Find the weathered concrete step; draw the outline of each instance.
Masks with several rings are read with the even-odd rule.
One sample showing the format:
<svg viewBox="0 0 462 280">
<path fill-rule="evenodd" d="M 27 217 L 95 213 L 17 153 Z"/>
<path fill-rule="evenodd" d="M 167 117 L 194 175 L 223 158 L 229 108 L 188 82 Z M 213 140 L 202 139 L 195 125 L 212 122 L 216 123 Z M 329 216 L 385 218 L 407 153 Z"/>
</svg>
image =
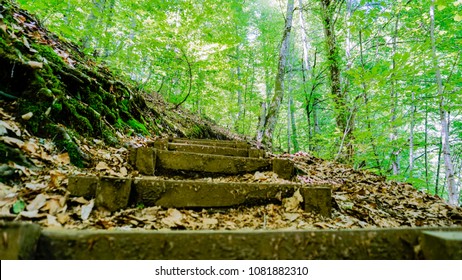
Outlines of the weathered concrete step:
<svg viewBox="0 0 462 280">
<path fill-rule="evenodd" d="M 34 259 L 35 255 L 36 247 L 41 231 L 40 225 L 28 223 L 5 223 L 0 220 L 0 260 L 17 260 Z"/>
<path fill-rule="evenodd" d="M 250 144 L 244 141 L 230 140 L 220 140 L 198 139 L 187 139 L 177 138 L 173 138 L 168 140 L 169 142 L 176 143 L 194 144 L 198 145 L 202 145 L 228 147 L 246 149 L 250 148 Z"/>
<path fill-rule="evenodd" d="M 96 206 L 105 208 L 110 211 L 114 211 L 125 208 L 129 205 L 141 203 L 147 206 L 157 206 L 179 208 L 192 208 L 229 207 L 241 205 L 262 205 L 272 203 L 278 203 L 280 198 L 291 197 L 298 188 L 304 200 L 303 205 L 305 211 L 316 213 L 329 218 L 331 214 L 331 188 L 326 186 L 304 186 L 297 184 L 274 184 L 206 182 L 202 181 L 185 181 L 163 180 L 147 177 L 132 179 L 125 179 L 109 177 L 93 177 L 71 176 L 69 180 L 68 189 L 72 196 L 82 196 L 88 198 L 96 197 L 95 202 Z"/>
<path fill-rule="evenodd" d="M 264 150 L 249 148 L 239 148 L 218 146 L 202 145 L 198 144 L 180 143 L 170 143 L 166 141 L 156 141 L 154 144 L 154 148 L 161 150 L 177 151 L 182 152 L 194 153 L 205 154 L 211 154 L 227 156 L 246 157 L 253 157 L 257 158 L 261 157 L 265 157 L 265 152 Z"/>
<path fill-rule="evenodd" d="M 425 256 L 429 259 L 441 259 L 462 260 L 462 232 L 449 232 L 429 231 L 425 231 L 423 235 L 422 249 Z"/>
<path fill-rule="evenodd" d="M 102 231 L 86 230 L 82 231 L 72 230 L 43 230 L 37 246 L 36 259 L 43 259 L 190 259 L 340 259 L 367 260 L 371 259 L 388 260 L 397 260 L 420 259 L 427 258 L 417 249 L 421 244 L 422 231 L 428 230 L 437 231 L 462 231 L 461 227 L 451 228 L 418 228 L 354 230 L 272 231 L 268 230 L 262 231 L 171 231 L 167 232 L 151 231 Z"/>
<path fill-rule="evenodd" d="M 152 148 L 137 148 L 130 151 L 130 164 L 136 168 L 141 174 L 150 176 L 155 175 L 167 174 L 173 171 L 186 171 L 233 175 L 235 174 L 252 173 L 258 171 L 262 171 L 271 170 L 281 178 L 286 179 L 291 179 L 294 173 L 294 165 L 291 161 L 284 159 L 271 159 L 238 157 L 233 157 L 218 155 L 190 153 L 185 152 L 161 150 Z"/>
</svg>

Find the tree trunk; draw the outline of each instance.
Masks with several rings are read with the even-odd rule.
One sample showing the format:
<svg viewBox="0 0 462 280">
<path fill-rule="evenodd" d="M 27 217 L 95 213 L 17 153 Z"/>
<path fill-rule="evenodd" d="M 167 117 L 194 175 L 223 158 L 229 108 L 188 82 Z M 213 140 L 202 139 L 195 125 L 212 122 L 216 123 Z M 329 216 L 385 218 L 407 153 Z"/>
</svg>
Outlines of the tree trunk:
<svg viewBox="0 0 462 280">
<path fill-rule="evenodd" d="M 416 107 L 414 103 L 415 101 L 415 94 L 416 93 L 412 92 L 411 111 L 411 123 L 410 127 L 409 144 L 409 177 L 411 178 L 413 177 L 414 159 L 414 135 L 415 121 L 415 117 Z"/>
<path fill-rule="evenodd" d="M 342 91 L 341 87 L 340 68 L 341 63 L 339 50 L 336 39 L 335 30 L 335 22 L 334 15 L 337 5 L 343 3 L 330 0 L 321 0 L 323 26 L 326 46 L 327 50 L 327 60 L 329 72 L 330 88 L 334 103 L 336 116 L 336 124 L 338 129 L 342 132 L 340 149 L 337 158 L 342 162 L 350 162 L 353 150 L 351 141 L 353 129 L 352 123 L 349 122 L 354 119 L 349 113 L 347 107 L 346 91 Z"/>
<path fill-rule="evenodd" d="M 291 95 L 289 97 L 289 106 L 290 114 L 291 132 L 292 130 L 291 136 L 291 140 L 293 147 L 293 152 L 295 153 L 299 151 L 299 147 L 297 131 L 295 117 L 293 101 L 293 99 Z M 291 94 L 290 91 L 289 94 Z"/>
<path fill-rule="evenodd" d="M 271 147 L 273 134 L 276 125 L 278 114 L 283 97 L 284 93 L 284 82 L 285 70 L 287 62 L 287 58 L 289 53 L 289 49 L 290 35 L 292 27 L 292 21 L 294 9 L 294 0 L 288 0 L 287 9 L 284 32 L 279 55 L 278 70 L 276 77 L 275 84 L 275 92 L 268 110 L 265 120 L 264 132 L 263 134 L 262 143 L 266 146 Z"/>
<path fill-rule="evenodd" d="M 238 85 L 237 86 L 237 100 L 238 112 L 236 120 L 234 125 L 235 129 L 236 132 L 241 133 L 242 133 L 242 124 L 243 108 L 243 104 L 241 76 L 241 68 L 239 64 L 240 54 L 239 47 L 237 47 L 236 56 L 237 66 L 236 70 L 237 80 Z"/>
<path fill-rule="evenodd" d="M 445 165 L 446 183 L 448 194 L 448 203 L 451 205 L 458 205 L 459 201 L 459 191 L 455 179 L 454 168 L 450 153 L 448 112 L 446 109 L 446 100 L 444 94 L 441 73 L 438 62 L 435 39 L 435 29 L 434 0 L 432 0 L 430 8 L 430 14 L 431 24 L 430 31 L 432 51 L 433 66 L 435 71 L 435 76 L 437 84 L 437 91 L 439 99 L 439 108 L 441 129 L 442 149 L 443 157 Z"/>
<path fill-rule="evenodd" d="M 399 15 L 398 13 L 395 23 L 393 36 L 392 43 L 392 63 L 391 86 L 391 91 L 390 95 L 391 101 L 391 110 L 390 112 L 391 116 L 390 120 L 391 128 L 390 138 L 389 139 L 392 146 L 391 162 L 393 175 L 399 175 L 400 171 L 399 159 L 400 149 L 395 146 L 397 141 L 398 136 L 397 127 L 395 123 L 397 118 L 397 107 L 398 97 L 396 89 L 395 74 L 394 72 L 396 69 L 395 55 L 397 50 L 397 34 L 399 22 Z"/>
</svg>

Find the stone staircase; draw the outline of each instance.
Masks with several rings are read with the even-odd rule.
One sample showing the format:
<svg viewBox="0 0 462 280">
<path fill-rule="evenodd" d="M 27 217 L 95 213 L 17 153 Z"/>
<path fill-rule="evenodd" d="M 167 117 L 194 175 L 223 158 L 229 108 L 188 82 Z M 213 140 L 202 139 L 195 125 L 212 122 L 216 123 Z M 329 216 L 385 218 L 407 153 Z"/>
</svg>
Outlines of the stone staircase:
<svg viewBox="0 0 462 280">
<path fill-rule="evenodd" d="M 4 240 L 0 244 L 0 259 L 360 259 L 462 259 L 462 227 L 341 230 L 288 230 L 184 231 L 129 231 L 41 229 L 39 225 L 26 223 L 4 223 L 0 222 L 0 233 Z M 204 140 L 169 139 L 154 142 L 148 147 L 133 149 L 130 153 L 130 164 L 143 175 L 133 178 L 75 176 L 69 178 L 68 189 L 73 196 L 95 198 L 95 205 L 113 211 L 139 204 L 169 208 L 194 208 L 235 207 L 241 205 L 260 205 L 270 203 L 279 203 L 282 198 L 291 197 L 298 189 L 303 197 L 302 205 L 305 210 L 327 217 L 331 217 L 331 190 L 329 186 L 313 186 L 297 184 L 291 181 L 294 174 L 294 167 L 289 160 L 267 158 L 263 150 L 255 149 L 245 142 Z M 258 171 L 273 171 L 287 183 L 235 183 L 213 182 L 214 176 L 232 175 L 252 173 Z M 177 180 L 164 178 L 177 178 L 179 174 L 186 178 L 203 175 L 210 176 L 212 180 Z"/>
<path fill-rule="evenodd" d="M 142 176 L 135 178 L 129 178 L 76 176 L 70 177 L 68 189 L 73 196 L 82 196 L 88 198 L 95 198 L 95 205 L 113 211 L 125 208 L 131 205 L 159 206 L 169 208 L 212 208 L 235 207 L 241 205 L 259 205 L 271 203 L 280 203 L 281 199 L 293 196 L 298 189 L 303 197 L 303 209 L 328 217 L 331 215 L 331 189 L 327 186 L 308 186 L 289 182 L 294 174 L 294 166 L 292 162 L 286 159 L 271 159 L 266 157 L 264 150 L 252 148 L 247 142 L 235 141 L 172 139 L 154 141 L 150 147 L 131 149 L 129 161 L 131 165 L 139 171 Z M 211 176 L 236 175 L 256 172 L 257 171 L 272 171 L 288 182 L 279 184 L 261 183 L 229 183 L 208 181 L 186 180 L 166 180 L 154 176 L 165 175 L 186 174 L 200 176 Z"/>
</svg>

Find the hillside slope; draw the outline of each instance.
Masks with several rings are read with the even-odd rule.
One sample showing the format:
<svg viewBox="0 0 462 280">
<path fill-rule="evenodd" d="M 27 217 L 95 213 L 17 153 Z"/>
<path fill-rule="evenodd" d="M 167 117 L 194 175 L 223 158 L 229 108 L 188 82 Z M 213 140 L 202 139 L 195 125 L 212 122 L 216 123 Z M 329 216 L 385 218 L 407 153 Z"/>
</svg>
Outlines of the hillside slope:
<svg viewBox="0 0 462 280">
<path fill-rule="evenodd" d="M 0 100 L 4 100 L 3 107 L 15 112 L 14 117 L 21 122 L 30 133 L 37 136 L 54 138 L 59 147 L 68 151 L 74 164 L 81 166 L 88 160 L 73 140 L 80 136 L 98 138 L 111 145 L 120 144 L 121 135 L 137 134 L 147 136 L 172 136 L 226 139 L 233 136 L 221 129 L 191 113 L 164 102 L 158 94 L 137 91 L 136 86 L 121 80 L 105 67 L 96 63 L 90 58 L 82 54 L 76 46 L 57 37 L 46 30 L 37 19 L 8 0 L 2 0 L 0 6 Z"/>
</svg>

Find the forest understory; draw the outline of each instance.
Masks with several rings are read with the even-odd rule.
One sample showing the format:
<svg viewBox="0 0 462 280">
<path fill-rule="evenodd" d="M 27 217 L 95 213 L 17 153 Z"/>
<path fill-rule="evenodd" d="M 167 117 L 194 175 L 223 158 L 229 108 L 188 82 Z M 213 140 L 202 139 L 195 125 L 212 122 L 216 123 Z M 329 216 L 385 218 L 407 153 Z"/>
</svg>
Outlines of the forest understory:
<svg viewBox="0 0 462 280">
<path fill-rule="evenodd" d="M 54 227 L 70 229 L 154 230 L 253 229 L 333 229 L 444 226 L 462 226 L 462 208 L 449 205 L 439 196 L 420 191 L 409 184 L 392 181 L 371 172 L 356 170 L 351 166 L 320 159 L 303 152 L 270 156 L 287 158 L 294 162 L 298 173 L 293 183 L 328 185 L 332 187 L 333 217 L 327 218 L 304 212 L 297 196 L 285 199 L 278 204 L 222 209 L 166 209 L 141 205 L 111 213 L 94 207 L 94 201 L 79 197 L 70 197 L 67 188 L 69 175 L 91 175 L 135 178 L 139 175 L 128 162 L 128 150 L 132 147 L 142 147 L 155 140 L 164 137 L 175 137 L 246 140 L 255 143 L 243 136 L 233 133 L 178 106 L 166 102 L 156 92 L 145 92 L 136 85 L 119 78 L 108 69 L 80 52 L 78 47 L 50 33 L 32 16 L 9 1 L 1 1 L 0 20 L 0 221 L 27 221 L 37 223 L 44 227 Z M 288 183 L 271 172 L 258 172 L 251 174 L 212 178 L 200 175 L 192 180 L 236 182 Z"/>
</svg>

